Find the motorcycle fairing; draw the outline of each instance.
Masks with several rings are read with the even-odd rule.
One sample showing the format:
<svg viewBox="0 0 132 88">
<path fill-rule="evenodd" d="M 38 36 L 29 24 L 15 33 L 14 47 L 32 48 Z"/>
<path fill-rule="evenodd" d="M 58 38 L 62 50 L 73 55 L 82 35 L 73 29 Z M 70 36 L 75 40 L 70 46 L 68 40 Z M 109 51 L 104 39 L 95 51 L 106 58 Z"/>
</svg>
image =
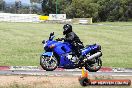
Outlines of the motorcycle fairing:
<svg viewBox="0 0 132 88">
<path fill-rule="evenodd" d="M 61 55 L 63 56 L 60 56 L 60 62 L 59 67 L 70 68 L 74 68 L 74 63 L 68 59 L 65 55 Z"/>
<path fill-rule="evenodd" d="M 45 56 L 49 56 L 49 57 L 53 55 L 53 52 L 43 52 L 42 55 Z"/>
<path fill-rule="evenodd" d="M 67 53 L 71 52 L 71 50 L 69 46 L 70 46 L 70 44 L 63 42 L 65 43 L 54 41 L 47 41 L 47 47 L 48 49 L 51 45 L 55 45 L 54 50 L 53 48 L 53 52 L 57 53 L 59 56 L 65 53 Z"/>
<path fill-rule="evenodd" d="M 53 51 L 55 52 L 60 56 L 63 54 L 71 52 L 71 50 L 69 46 L 65 43 L 63 43 L 59 42 L 61 43 L 57 43 L 56 42 L 55 47 Z"/>
<path fill-rule="evenodd" d="M 98 47 L 98 45 L 94 44 L 92 45 L 90 45 L 82 50 L 82 54 L 83 56 L 91 52 L 92 51 L 97 49 Z"/>
</svg>

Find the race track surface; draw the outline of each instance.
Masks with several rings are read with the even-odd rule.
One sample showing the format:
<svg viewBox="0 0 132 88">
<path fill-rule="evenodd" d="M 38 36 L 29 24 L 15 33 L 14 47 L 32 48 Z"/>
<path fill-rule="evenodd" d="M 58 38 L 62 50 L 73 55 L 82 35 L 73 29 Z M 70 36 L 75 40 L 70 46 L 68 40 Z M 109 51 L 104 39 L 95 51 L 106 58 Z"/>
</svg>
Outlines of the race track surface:
<svg viewBox="0 0 132 88">
<path fill-rule="evenodd" d="M 82 72 L 81 74 L 81 70 L 79 71 L 51 71 L 37 70 L 1 70 L 0 73 L 0 75 L 36 75 L 51 76 L 81 76 Z M 96 75 L 96 76 L 100 75 L 109 76 L 132 76 L 132 72 L 88 72 L 88 74 L 92 76 Z"/>
</svg>

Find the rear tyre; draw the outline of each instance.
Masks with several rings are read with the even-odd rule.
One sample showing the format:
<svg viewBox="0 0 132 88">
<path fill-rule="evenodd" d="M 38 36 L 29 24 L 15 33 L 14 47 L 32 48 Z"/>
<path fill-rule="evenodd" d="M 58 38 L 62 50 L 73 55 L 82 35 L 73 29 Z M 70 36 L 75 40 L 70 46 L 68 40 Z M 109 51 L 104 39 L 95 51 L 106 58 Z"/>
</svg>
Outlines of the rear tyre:
<svg viewBox="0 0 132 88">
<path fill-rule="evenodd" d="M 56 69 L 58 65 L 58 61 L 53 55 L 52 57 L 46 56 L 41 55 L 40 58 L 40 64 L 43 69 L 47 71 L 52 71 Z"/>
<path fill-rule="evenodd" d="M 100 69 L 102 65 L 102 61 L 100 57 L 96 58 L 94 63 L 88 62 L 90 61 L 86 62 L 85 66 L 85 70 L 86 69 L 90 72 L 96 72 Z"/>
</svg>

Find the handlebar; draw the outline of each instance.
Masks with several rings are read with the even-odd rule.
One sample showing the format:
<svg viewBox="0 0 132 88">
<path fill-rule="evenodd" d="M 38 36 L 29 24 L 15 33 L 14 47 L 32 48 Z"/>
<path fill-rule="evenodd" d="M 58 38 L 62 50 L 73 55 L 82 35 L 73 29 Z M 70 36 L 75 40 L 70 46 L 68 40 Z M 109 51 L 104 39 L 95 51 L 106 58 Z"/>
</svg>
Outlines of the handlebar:
<svg viewBox="0 0 132 88">
<path fill-rule="evenodd" d="M 61 41 L 65 39 L 63 38 L 60 38 L 56 39 L 56 41 Z"/>
</svg>

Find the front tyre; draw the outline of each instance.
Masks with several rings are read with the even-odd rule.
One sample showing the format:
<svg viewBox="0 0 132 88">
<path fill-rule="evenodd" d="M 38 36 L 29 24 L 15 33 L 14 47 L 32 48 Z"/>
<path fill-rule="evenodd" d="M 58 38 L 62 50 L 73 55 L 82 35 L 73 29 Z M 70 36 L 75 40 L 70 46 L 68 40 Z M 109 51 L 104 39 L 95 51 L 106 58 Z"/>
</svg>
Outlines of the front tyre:
<svg viewBox="0 0 132 88">
<path fill-rule="evenodd" d="M 95 59 L 94 63 L 88 62 L 90 61 L 86 62 L 85 66 L 85 70 L 86 69 L 90 72 L 96 72 L 100 69 L 102 65 L 102 61 L 100 57 L 99 57 Z"/>
<path fill-rule="evenodd" d="M 56 69 L 58 65 L 58 61 L 54 56 L 48 57 L 50 56 L 45 56 L 41 55 L 40 58 L 40 64 L 43 69 L 47 71 L 52 71 Z"/>
</svg>

